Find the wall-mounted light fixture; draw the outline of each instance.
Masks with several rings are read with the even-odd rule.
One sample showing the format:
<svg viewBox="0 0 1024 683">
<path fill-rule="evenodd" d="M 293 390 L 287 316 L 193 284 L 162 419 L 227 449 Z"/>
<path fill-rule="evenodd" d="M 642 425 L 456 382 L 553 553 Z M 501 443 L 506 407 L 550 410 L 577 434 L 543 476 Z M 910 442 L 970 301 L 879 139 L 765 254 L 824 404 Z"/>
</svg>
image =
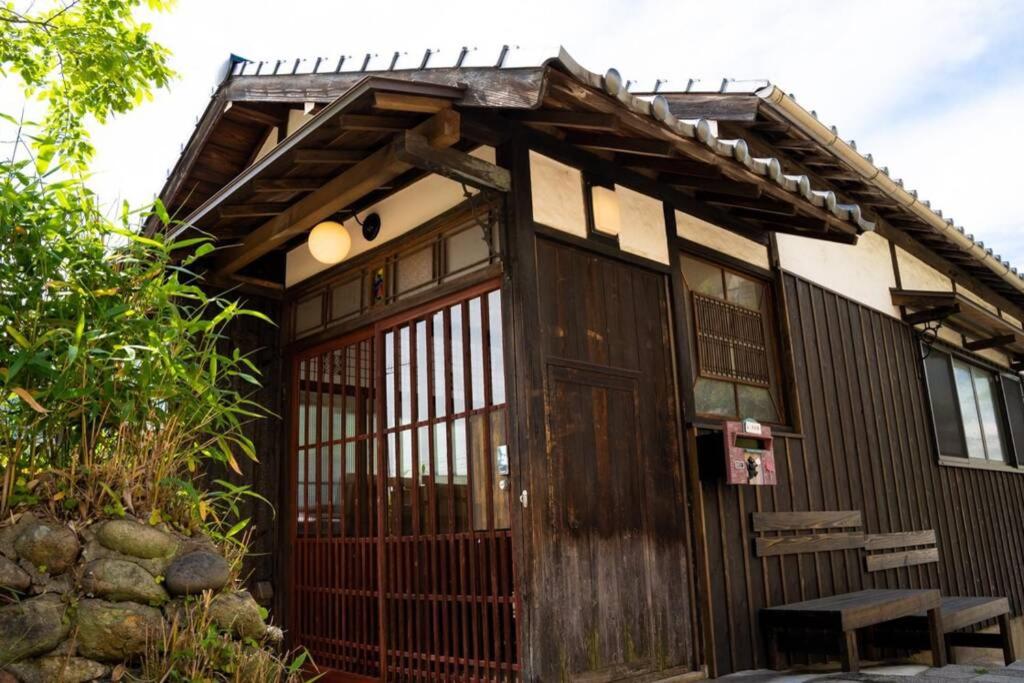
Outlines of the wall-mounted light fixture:
<svg viewBox="0 0 1024 683">
<path fill-rule="evenodd" d="M 621 219 L 619 198 L 615 191 L 614 186 L 608 187 L 597 185 L 591 185 L 591 193 L 593 212 L 593 228 L 595 232 L 611 237 L 618 237 L 621 231 Z"/>
<path fill-rule="evenodd" d="M 311 254 L 317 261 L 329 265 L 338 263 L 346 257 L 351 247 L 351 238 L 346 228 L 340 223 L 333 221 L 323 221 L 315 226 L 311 231 L 308 238 L 308 247 Z"/>
</svg>

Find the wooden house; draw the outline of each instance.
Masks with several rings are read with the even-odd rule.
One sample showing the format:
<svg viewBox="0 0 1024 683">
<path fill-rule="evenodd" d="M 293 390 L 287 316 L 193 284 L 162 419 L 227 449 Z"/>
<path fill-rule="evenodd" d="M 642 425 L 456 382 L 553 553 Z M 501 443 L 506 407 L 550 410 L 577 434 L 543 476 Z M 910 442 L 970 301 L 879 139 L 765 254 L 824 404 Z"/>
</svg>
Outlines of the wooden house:
<svg viewBox="0 0 1024 683">
<path fill-rule="evenodd" d="M 760 609 L 863 589 L 939 589 L 950 595 L 1007 597 L 1013 616 L 1024 613 L 1024 417 L 1019 370 L 1024 347 L 1024 278 L 772 84 L 725 82 L 709 89 L 630 84 L 616 72 L 590 73 L 564 52 L 537 57 L 509 48 L 270 62 L 233 61 L 161 193 L 180 233 L 201 228 L 221 245 L 205 262 L 207 284 L 234 289 L 280 324 L 240 323 L 231 333 L 264 369 L 260 400 L 278 417 L 251 426 L 262 461 L 246 477 L 278 510 L 257 507 L 252 584 L 290 636 L 338 680 L 552 681 L 687 680 L 767 665 Z M 775 485 L 729 485 L 723 475 L 723 422 L 749 417 L 772 429 Z M 879 571 L 866 570 L 863 533 L 934 532 L 929 564 L 889 561 Z M 789 531 L 753 520 L 788 513 L 852 513 L 854 521 L 815 531 L 805 552 L 762 552 L 791 544 Z M 314 227 L 325 241 L 310 249 Z"/>
</svg>

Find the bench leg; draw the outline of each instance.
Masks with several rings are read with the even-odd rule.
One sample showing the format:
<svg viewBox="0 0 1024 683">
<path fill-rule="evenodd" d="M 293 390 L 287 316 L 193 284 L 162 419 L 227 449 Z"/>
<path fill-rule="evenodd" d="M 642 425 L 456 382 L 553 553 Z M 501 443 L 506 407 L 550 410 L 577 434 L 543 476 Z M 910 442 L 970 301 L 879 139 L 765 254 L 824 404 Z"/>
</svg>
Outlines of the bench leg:
<svg viewBox="0 0 1024 683">
<path fill-rule="evenodd" d="M 767 653 L 767 660 L 769 669 L 777 671 L 781 670 L 780 662 L 781 660 L 779 648 L 779 636 L 778 629 L 771 626 L 764 627 L 765 635 L 765 641 Z"/>
<path fill-rule="evenodd" d="M 942 621 L 941 607 L 927 611 L 930 643 L 932 652 L 933 667 L 938 668 L 942 667 L 946 665 L 946 646 Z"/>
<path fill-rule="evenodd" d="M 998 617 L 998 621 L 1004 659 L 1005 664 L 1008 665 L 1012 663 L 1016 660 L 1012 633 L 1010 625 L 1010 618 L 1009 614 L 1004 614 Z"/>
<path fill-rule="evenodd" d="M 859 671 L 859 655 L 858 650 L 857 635 L 855 630 L 849 630 L 842 633 L 841 649 L 842 667 L 843 671 L 855 673 Z"/>
</svg>

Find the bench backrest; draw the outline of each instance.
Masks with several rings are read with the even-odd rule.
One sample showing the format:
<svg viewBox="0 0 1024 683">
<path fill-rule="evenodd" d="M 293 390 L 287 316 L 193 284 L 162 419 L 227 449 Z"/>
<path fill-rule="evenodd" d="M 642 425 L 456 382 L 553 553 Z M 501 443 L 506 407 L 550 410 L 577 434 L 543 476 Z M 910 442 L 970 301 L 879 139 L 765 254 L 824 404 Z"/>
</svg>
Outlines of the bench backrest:
<svg viewBox="0 0 1024 683">
<path fill-rule="evenodd" d="M 865 542 L 865 536 L 862 531 L 862 515 L 860 511 L 774 512 L 752 512 L 753 530 L 761 535 L 754 539 L 755 554 L 759 557 L 862 548 Z M 764 532 L 788 532 L 797 532 L 789 535 L 764 535 Z"/>
<path fill-rule="evenodd" d="M 865 540 L 865 560 L 866 570 L 870 572 L 930 563 L 939 561 L 939 552 L 936 546 L 937 540 L 935 530 L 926 530 L 868 535 Z"/>
</svg>

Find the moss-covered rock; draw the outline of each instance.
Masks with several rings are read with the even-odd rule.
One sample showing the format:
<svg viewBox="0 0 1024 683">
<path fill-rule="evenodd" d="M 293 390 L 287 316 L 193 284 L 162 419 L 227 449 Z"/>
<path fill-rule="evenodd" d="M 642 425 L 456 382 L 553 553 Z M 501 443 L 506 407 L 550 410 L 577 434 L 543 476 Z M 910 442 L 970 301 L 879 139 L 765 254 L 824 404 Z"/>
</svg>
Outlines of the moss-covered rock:
<svg viewBox="0 0 1024 683">
<path fill-rule="evenodd" d="M 19 534 L 14 542 L 14 548 L 20 558 L 30 563 L 40 571 L 55 575 L 63 573 L 74 563 L 79 554 L 80 546 L 77 534 L 69 528 L 50 523 L 38 522 L 30 525 Z"/>
<path fill-rule="evenodd" d="M 6 557 L 0 556 L 0 589 L 12 590 L 23 593 L 28 591 L 31 586 L 31 576 L 14 562 Z"/>
<path fill-rule="evenodd" d="M 162 637 L 165 624 L 159 609 L 131 602 L 113 602 L 97 599 L 86 599 L 79 604 L 76 621 L 78 651 L 81 656 L 101 661 L 122 661 L 136 657 L 144 653 L 148 644 L 158 642 Z"/>
<path fill-rule="evenodd" d="M 96 538 L 104 547 L 122 554 L 144 559 L 165 558 L 172 557 L 178 550 L 180 544 L 174 536 L 152 526 L 128 520 L 112 520 L 103 523 L 95 530 Z"/>
<path fill-rule="evenodd" d="M 16 676 L 17 680 L 23 683 L 84 683 L 106 676 L 111 672 L 109 667 L 93 660 L 80 657 L 48 656 L 37 659 L 30 660 L 8 665 L 7 670 Z"/>
<path fill-rule="evenodd" d="M 226 560 L 218 554 L 207 551 L 196 551 L 178 558 L 168 566 L 165 577 L 166 588 L 173 595 L 187 595 L 198 594 L 205 590 L 219 590 L 225 586 L 230 579 L 230 569 Z"/>
<path fill-rule="evenodd" d="M 163 576 L 172 559 L 171 557 L 162 557 L 146 559 L 124 554 L 107 548 L 94 538 L 84 543 L 80 558 L 80 562 L 87 564 L 100 559 L 112 559 L 130 562 L 135 564 L 154 576 Z"/>
<path fill-rule="evenodd" d="M 26 658 L 49 652 L 59 645 L 67 636 L 70 630 L 70 624 L 65 615 L 66 609 L 60 598 L 54 595 L 45 595 L 0 607 L 0 666 L 19 661 Z"/>
<path fill-rule="evenodd" d="M 259 639 L 265 636 L 267 632 L 267 626 L 263 619 L 260 606 L 247 591 L 221 593 L 214 597 L 210 605 L 210 619 L 219 627 L 241 638 Z"/>
<path fill-rule="evenodd" d="M 169 599 L 167 592 L 158 582 L 156 578 L 141 567 L 128 561 L 113 559 L 101 559 L 88 563 L 83 572 L 81 582 L 82 590 L 93 596 L 116 602 L 131 601 L 152 605 L 161 605 Z"/>
</svg>

